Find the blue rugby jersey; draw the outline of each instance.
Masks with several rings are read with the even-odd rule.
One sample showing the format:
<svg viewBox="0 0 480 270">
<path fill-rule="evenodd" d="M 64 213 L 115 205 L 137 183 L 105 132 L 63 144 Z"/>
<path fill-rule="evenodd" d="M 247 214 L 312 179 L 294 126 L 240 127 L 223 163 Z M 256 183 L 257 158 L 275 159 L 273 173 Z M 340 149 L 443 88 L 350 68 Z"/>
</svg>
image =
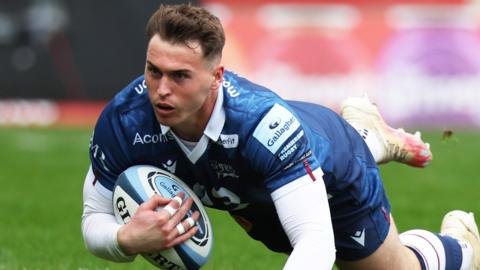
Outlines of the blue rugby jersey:
<svg viewBox="0 0 480 270">
<path fill-rule="evenodd" d="M 90 156 L 98 190 L 109 197 L 118 175 L 130 166 L 142 164 L 154 165 L 174 173 L 192 188 L 206 206 L 229 211 L 234 217 L 254 238 L 262 241 L 273 250 L 285 251 L 289 244 L 286 238 L 276 236 L 274 227 L 280 227 L 270 195 L 272 191 L 320 167 L 324 173 L 323 180 L 330 196 L 334 197 L 347 188 L 360 201 L 369 200 L 372 194 L 369 181 L 365 180 L 366 168 L 376 168 L 376 164 L 362 139 L 353 128 L 334 112 L 322 106 L 298 101 L 285 101 L 271 91 L 231 72 L 226 71 L 212 121 L 205 132 L 208 136 L 200 141 L 191 154 L 185 152 L 169 129 L 159 124 L 149 101 L 143 76 L 139 77 L 117 94 L 105 108 L 98 120 L 91 140 Z"/>
</svg>

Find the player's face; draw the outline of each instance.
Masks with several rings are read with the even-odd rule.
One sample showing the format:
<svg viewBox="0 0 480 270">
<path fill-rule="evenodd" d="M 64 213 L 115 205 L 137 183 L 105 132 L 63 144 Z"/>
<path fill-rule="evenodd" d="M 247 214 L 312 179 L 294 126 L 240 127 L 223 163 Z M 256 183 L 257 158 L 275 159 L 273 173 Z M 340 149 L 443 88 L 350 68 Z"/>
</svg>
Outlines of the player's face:
<svg viewBox="0 0 480 270">
<path fill-rule="evenodd" d="M 198 140 L 202 135 L 215 104 L 218 88 L 223 78 L 223 67 L 205 60 L 202 55 L 202 50 L 198 43 L 192 42 L 187 45 L 183 44 L 171 44 L 163 40 L 156 34 L 148 43 L 145 72 L 145 80 L 147 85 L 149 97 L 157 119 L 160 123 L 171 127 L 177 135 L 186 140 Z"/>
</svg>

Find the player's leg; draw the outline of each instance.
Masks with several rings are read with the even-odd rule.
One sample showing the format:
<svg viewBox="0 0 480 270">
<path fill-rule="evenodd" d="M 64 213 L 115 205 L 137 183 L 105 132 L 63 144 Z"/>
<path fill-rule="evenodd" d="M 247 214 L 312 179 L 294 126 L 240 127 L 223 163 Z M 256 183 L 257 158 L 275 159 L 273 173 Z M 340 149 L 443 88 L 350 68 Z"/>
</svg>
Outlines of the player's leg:
<svg viewBox="0 0 480 270">
<path fill-rule="evenodd" d="M 395 225 L 392 218 L 390 228 L 385 240 L 375 252 L 367 257 L 356 261 L 350 261 L 339 259 L 337 259 L 336 264 L 340 269 L 345 270 L 355 269 L 356 270 L 382 270 L 386 269 L 393 270 L 403 269 L 408 270 L 420 270 L 421 266 L 414 252 L 408 248 L 402 245 L 399 239 L 399 236 Z"/>
<path fill-rule="evenodd" d="M 446 215 L 442 224 L 441 234 L 432 233 L 425 230 L 412 230 L 398 235 L 393 218 L 390 213 L 390 205 L 385 193 L 383 185 L 378 169 L 370 167 L 368 162 L 353 163 L 352 171 L 359 171 L 364 176 L 345 186 L 339 181 L 335 182 L 336 186 L 330 188 L 329 192 L 331 196 L 329 200 L 337 252 L 337 265 L 342 269 L 420 269 L 457 270 L 472 269 L 473 257 L 480 261 L 480 241 L 477 226 L 472 215 L 459 211 L 454 211 Z"/>
<path fill-rule="evenodd" d="M 423 269 L 456 270 L 480 269 L 480 241 L 477 226 L 474 221 L 473 216 L 462 211 L 452 211 L 446 215 L 442 223 L 442 234 L 436 234 L 423 230 L 412 230 L 398 235 L 393 219 L 386 239 L 374 253 L 363 259 L 355 261 L 351 261 L 337 260 L 337 265 L 342 269 L 353 269 L 357 270 L 368 269 Z"/>
<path fill-rule="evenodd" d="M 360 97 L 352 97 L 348 98 L 342 103 L 341 114 L 344 119 L 358 131 L 367 144 L 373 156 L 378 164 L 385 163 L 391 161 L 396 161 L 416 167 L 424 167 L 428 165 L 432 158 L 429 144 L 423 142 L 418 131 L 413 135 L 404 131 L 403 129 L 395 129 L 387 125 L 374 104 L 366 96 Z"/>
</svg>

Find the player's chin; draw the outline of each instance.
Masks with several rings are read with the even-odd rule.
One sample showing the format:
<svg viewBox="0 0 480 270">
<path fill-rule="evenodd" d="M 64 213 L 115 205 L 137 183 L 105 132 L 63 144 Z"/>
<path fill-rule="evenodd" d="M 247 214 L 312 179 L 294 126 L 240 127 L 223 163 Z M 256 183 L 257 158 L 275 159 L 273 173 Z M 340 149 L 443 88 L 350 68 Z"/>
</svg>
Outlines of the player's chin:
<svg viewBox="0 0 480 270">
<path fill-rule="evenodd" d="M 174 127 L 178 125 L 181 121 L 180 117 L 176 116 L 177 115 L 166 116 L 156 115 L 158 123 L 165 126 Z"/>
<path fill-rule="evenodd" d="M 157 115 L 157 120 L 159 123 L 160 124 L 165 126 L 174 127 L 176 122 L 178 121 L 174 121 L 171 119 L 159 117 Z"/>
<path fill-rule="evenodd" d="M 172 111 L 166 112 L 161 112 L 155 111 L 155 115 L 158 122 L 163 125 L 168 126 L 175 126 L 176 123 L 179 122 L 179 118 L 173 110 Z"/>
</svg>

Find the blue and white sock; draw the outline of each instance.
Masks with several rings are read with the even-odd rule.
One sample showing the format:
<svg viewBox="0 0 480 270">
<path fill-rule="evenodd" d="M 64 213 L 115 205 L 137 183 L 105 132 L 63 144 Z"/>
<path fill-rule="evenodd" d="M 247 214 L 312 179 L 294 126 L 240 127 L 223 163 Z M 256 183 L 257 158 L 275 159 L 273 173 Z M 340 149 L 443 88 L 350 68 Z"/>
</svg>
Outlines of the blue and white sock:
<svg viewBox="0 0 480 270">
<path fill-rule="evenodd" d="M 400 239 L 402 243 L 413 251 L 419 260 L 423 270 L 465 270 L 470 269 L 472 261 L 473 251 L 471 245 L 463 241 L 458 240 L 446 235 L 435 234 L 425 230 L 414 229 L 400 234 Z"/>
</svg>

